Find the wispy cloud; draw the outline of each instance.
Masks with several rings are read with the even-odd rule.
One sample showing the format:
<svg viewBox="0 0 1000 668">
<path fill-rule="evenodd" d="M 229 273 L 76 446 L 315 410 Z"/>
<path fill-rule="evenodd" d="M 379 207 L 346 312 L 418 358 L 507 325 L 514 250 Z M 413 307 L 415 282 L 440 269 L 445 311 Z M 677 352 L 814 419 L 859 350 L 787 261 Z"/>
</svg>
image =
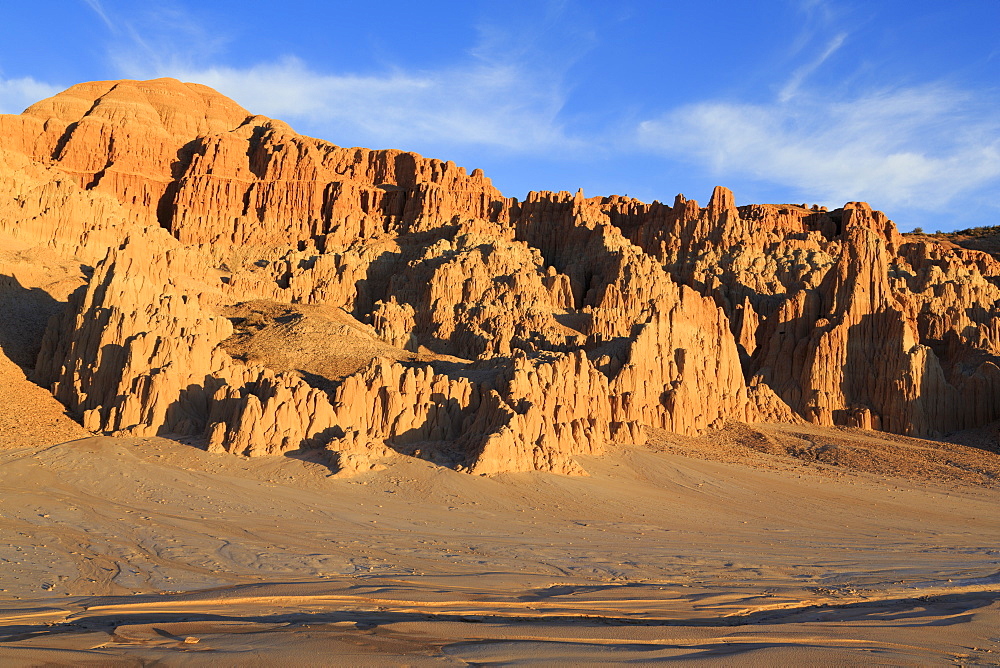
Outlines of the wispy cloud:
<svg viewBox="0 0 1000 668">
<path fill-rule="evenodd" d="M 870 92 L 837 100 L 817 92 L 799 92 L 793 100 L 780 98 L 769 104 L 710 102 L 686 105 L 639 125 L 638 139 L 647 150 L 686 160 L 722 177 L 745 177 L 790 188 L 806 199 L 837 205 L 847 200 L 868 199 L 881 207 L 906 206 L 941 210 L 961 195 L 1000 180 L 1000 119 L 995 115 L 996 101 L 942 83 Z"/>
<path fill-rule="evenodd" d="M 297 119 L 307 120 L 311 127 L 322 127 L 330 137 L 345 136 L 359 137 L 381 145 L 404 145 L 414 139 L 443 145 L 476 144 L 514 151 L 543 151 L 555 148 L 570 149 L 579 143 L 567 135 L 558 118 L 565 96 L 558 81 L 545 80 L 515 63 L 473 61 L 465 65 L 439 71 L 411 71 L 400 69 L 380 75 L 333 74 L 317 72 L 298 59 L 290 57 L 274 63 L 266 63 L 247 68 L 213 67 L 203 69 L 166 68 L 159 73 L 204 83 L 237 100 L 251 111 L 293 122 Z"/>
<path fill-rule="evenodd" d="M 798 6 L 799 11 L 808 16 L 816 18 L 822 22 L 828 23 L 834 19 L 838 12 L 833 4 L 828 0 L 798 0 L 794 3 Z"/>
<path fill-rule="evenodd" d="M 117 70 L 131 78 L 168 76 L 212 86 L 253 112 L 278 118 L 334 141 L 382 146 L 479 146 L 507 152 L 536 154 L 553 150 L 568 151 L 583 147 L 585 143 L 570 136 L 560 118 L 568 92 L 564 75 L 574 60 L 594 43 L 582 28 L 567 26 L 565 1 L 553 0 L 539 5 L 538 23 L 520 30 L 515 26 L 479 25 L 479 43 L 447 67 L 431 70 L 387 65 L 378 73 L 360 73 L 312 65 L 293 55 L 245 66 L 219 65 L 217 56 L 223 49 L 224 37 L 208 33 L 202 25 L 183 12 L 161 6 L 155 17 L 134 15 L 127 17 L 110 16 L 97 0 L 84 0 L 115 33 L 108 53 Z M 573 39 L 551 41 L 554 29 L 575 31 Z"/>
<path fill-rule="evenodd" d="M 843 46 L 851 42 L 851 34 L 839 27 L 862 25 L 863 19 L 848 15 L 852 9 L 832 0 L 793 0 L 801 19 L 801 29 L 786 51 L 790 73 L 778 78 L 771 101 L 705 100 L 684 104 L 638 124 L 635 137 L 641 148 L 671 159 L 679 159 L 727 183 L 743 180 L 787 192 L 788 199 L 818 201 L 832 206 L 865 198 L 880 208 L 942 211 L 963 195 L 981 195 L 984 190 L 1000 185 L 1000 118 L 994 113 L 1000 98 L 995 90 L 969 91 L 943 80 L 932 83 L 857 87 L 855 75 L 867 66 Z"/>
<path fill-rule="evenodd" d="M 83 0 L 109 28 L 109 53 L 119 72 L 132 78 L 171 76 L 212 86 L 252 111 L 288 121 L 300 130 L 344 144 L 403 147 L 448 157 L 472 148 L 476 152 L 564 159 L 601 154 L 617 160 L 664 160 L 685 163 L 723 183 L 767 184 L 790 200 L 836 204 L 866 198 L 879 208 L 942 211 L 964 195 L 980 198 L 1000 187 L 1000 117 L 996 117 L 997 91 L 967 91 L 946 82 L 864 89 L 848 88 L 850 62 L 861 68 L 844 25 L 856 26 L 834 0 L 793 0 L 801 17 L 801 31 L 785 48 L 784 71 L 772 80 L 770 101 L 706 100 L 679 105 L 636 125 L 626 114 L 581 134 L 564 110 L 573 89 L 566 78 L 574 61 L 598 42 L 586 24 L 568 25 L 573 14 L 562 0 L 546 2 L 532 25 L 479 25 L 479 43 L 441 69 L 422 69 L 402 64 L 364 73 L 289 56 L 245 65 L 222 64 L 227 39 L 166 2 L 150 13 L 110 13 L 100 0 Z M 0 108 L 16 107 L 55 92 L 53 88 L 32 80 L 0 81 Z M 831 75 L 839 77 L 840 84 L 830 87 Z M 623 141 L 621 125 L 630 126 Z"/>
<path fill-rule="evenodd" d="M 130 6 L 110 10 L 99 0 L 80 0 L 87 5 L 108 29 L 109 37 L 106 46 L 110 63 L 124 76 L 138 78 L 149 76 L 151 72 L 168 68 L 191 67 L 221 53 L 227 41 L 224 33 L 213 29 L 196 19 L 182 7 L 166 1 L 150 5 Z"/>
<path fill-rule="evenodd" d="M 84 3 L 95 13 L 112 33 L 117 33 L 119 28 L 113 23 L 100 0 L 83 0 Z"/>
<path fill-rule="evenodd" d="M 0 113 L 9 114 L 19 113 L 35 102 L 53 95 L 63 88 L 39 81 L 31 77 L 26 77 L 7 79 L 0 77 Z"/>
<path fill-rule="evenodd" d="M 830 40 L 823 52 L 814 59 L 795 69 L 791 76 L 779 93 L 778 98 L 780 102 L 787 102 L 794 97 L 805 80 L 818 69 L 842 46 L 847 37 L 847 33 L 839 33 Z"/>
</svg>

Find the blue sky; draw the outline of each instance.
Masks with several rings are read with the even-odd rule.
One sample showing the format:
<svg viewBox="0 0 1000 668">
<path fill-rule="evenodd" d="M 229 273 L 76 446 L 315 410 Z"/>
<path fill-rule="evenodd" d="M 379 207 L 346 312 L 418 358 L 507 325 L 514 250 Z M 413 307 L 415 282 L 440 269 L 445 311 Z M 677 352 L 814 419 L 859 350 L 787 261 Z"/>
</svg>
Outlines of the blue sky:
<svg viewBox="0 0 1000 668">
<path fill-rule="evenodd" d="M 862 199 L 887 212 L 904 231 L 919 225 L 930 231 L 1000 224 L 1000 0 L 895 0 L 617 1 L 396 2 L 167 0 L 51 0 L 7 5 L 0 40 L 0 112 L 17 113 L 32 102 L 83 80 L 169 76 L 213 86 L 250 110 L 287 121 L 300 132 L 342 145 L 405 149 L 483 169 L 506 194 L 522 198 L 528 190 L 584 190 L 588 195 L 627 194 L 645 200 L 670 201 L 679 192 L 705 203 L 714 185 L 731 187 L 739 202 L 803 202 L 836 206 Z"/>
</svg>

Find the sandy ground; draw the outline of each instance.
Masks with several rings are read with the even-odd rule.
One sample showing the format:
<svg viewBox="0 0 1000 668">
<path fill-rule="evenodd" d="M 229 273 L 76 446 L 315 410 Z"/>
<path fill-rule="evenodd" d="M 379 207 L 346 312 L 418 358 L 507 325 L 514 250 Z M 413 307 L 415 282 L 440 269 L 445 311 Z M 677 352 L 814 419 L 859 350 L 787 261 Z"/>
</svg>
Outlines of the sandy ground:
<svg viewBox="0 0 1000 668">
<path fill-rule="evenodd" d="M 64 408 L 49 392 L 29 381 L 25 375 L 34 365 L 45 328 L 50 317 L 61 309 L 72 292 L 84 284 L 84 269 L 80 264 L 60 259 L 51 250 L 32 248 L 0 234 L 0 450 L 61 442 L 90 435 L 81 426 L 66 416 Z"/>
<path fill-rule="evenodd" d="M 957 481 L 881 475 L 803 456 L 763 453 L 738 442 L 754 438 L 737 428 L 713 440 L 685 439 L 581 460 L 590 476 L 568 477 L 537 473 L 478 478 L 399 456 L 383 470 L 345 479 L 319 464 L 292 457 L 255 460 L 212 454 L 166 439 L 85 438 L 56 446 L 0 450 L 0 664 L 143 665 L 317 665 L 650 663 L 664 660 L 721 665 L 996 665 L 1000 662 L 1000 497 L 991 477 L 981 473 Z M 762 429 L 777 444 L 812 435 L 841 443 L 837 448 L 882 447 L 873 434 L 788 426 Z"/>
<path fill-rule="evenodd" d="M 38 443 L 49 443 L 85 437 L 91 435 L 65 414 L 65 409 L 48 391 L 28 381 L 23 370 L 6 356 L 0 347 L 0 450 L 28 447 Z"/>
</svg>

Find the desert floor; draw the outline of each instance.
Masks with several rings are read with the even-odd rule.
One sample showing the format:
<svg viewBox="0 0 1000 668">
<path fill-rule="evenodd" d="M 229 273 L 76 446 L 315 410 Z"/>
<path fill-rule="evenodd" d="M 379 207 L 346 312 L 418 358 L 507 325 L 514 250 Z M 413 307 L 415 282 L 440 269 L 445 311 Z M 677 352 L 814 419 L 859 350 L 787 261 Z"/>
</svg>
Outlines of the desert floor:
<svg viewBox="0 0 1000 668">
<path fill-rule="evenodd" d="M 157 662 L 191 665 L 547 664 L 681 662 L 720 665 L 994 665 L 1000 661 L 1000 498 L 994 479 L 997 455 L 978 450 L 858 432 L 789 425 L 733 429 L 709 439 L 654 439 L 654 445 L 581 460 L 590 476 L 570 477 L 534 473 L 478 478 L 400 455 L 377 471 L 343 479 L 318 462 L 292 457 L 252 460 L 213 454 L 167 439 L 85 438 L 47 447 L 17 447 L 0 451 L 0 664 L 136 665 Z"/>
</svg>

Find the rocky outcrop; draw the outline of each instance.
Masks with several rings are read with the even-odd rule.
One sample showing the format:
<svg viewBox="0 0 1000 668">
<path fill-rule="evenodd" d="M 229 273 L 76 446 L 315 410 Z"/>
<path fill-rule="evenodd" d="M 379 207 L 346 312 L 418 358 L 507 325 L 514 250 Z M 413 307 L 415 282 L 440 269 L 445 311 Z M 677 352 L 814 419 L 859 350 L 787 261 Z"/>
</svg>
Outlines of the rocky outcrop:
<svg viewBox="0 0 1000 668">
<path fill-rule="evenodd" d="M 941 314 L 921 319 L 938 324 L 935 334 L 954 339 L 953 361 L 946 376 L 941 360 L 929 345 L 931 338 L 919 332 L 919 308 L 923 291 L 897 291 L 892 288 L 891 274 L 900 271 L 891 265 L 897 238 L 885 233 L 886 219 L 862 202 L 845 206 L 840 258 L 817 289 L 796 292 L 767 324 L 755 357 L 758 379 L 772 387 L 794 410 L 811 422 L 827 425 L 839 424 L 930 437 L 1000 419 L 1000 407 L 994 399 L 1000 380 L 994 337 L 988 332 L 995 319 L 989 311 L 979 314 L 983 322 L 960 340 L 957 329 L 965 330 L 972 321 L 968 313 L 955 318 L 963 324 L 949 328 L 940 317 L 957 309 L 967 312 L 969 302 L 947 299 L 949 306 L 925 304 L 921 310 L 941 308 Z M 978 289 L 986 288 L 992 284 L 982 280 Z M 998 304 L 995 297 L 986 304 Z"/>
<path fill-rule="evenodd" d="M 576 456 L 600 454 L 616 444 L 642 443 L 646 426 L 694 435 L 733 421 L 806 421 L 931 436 L 1000 420 L 1000 265 L 991 255 L 902 236 L 884 215 L 859 202 L 835 210 L 791 204 L 737 206 L 732 192 L 717 187 L 705 208 L 680 195 L 670 204 L 561 192 L 532 192 L 522 201 L 504 197 L 481 172 L 395 150 L 345 148 L 297 134 L 284 123 L 251 114 L 208 88 L 169 80 L 86 83 L 33 106 L 20 116 L 1 116 L 0 236 L 95 267 L 88 284 L 46 332 L 34 374 L 90 430 L 124 434 L 180 434 L 200 439 L 213 450 L 256 456 L 307 448 L 323 450 L 344 470 L 359 470 L 394 451 L 482 474 L 532 470 L 580 473 Z"/>
<path fill-rule="evenodd" d="M 451 162 L 425 159 L 410 152 L 343 148 L 295 134 L 285 123 L 255 116 L 235 130 L 203 137 L 189 146 L 190 158 L 180 164 L 177 185 L 163 209 L 162 221 L 185 243 L 214 243 L 290 245 L 322 236 L 325 244 L 350 244 L 359 239 L 368 239 L 436 228 L 463 218 L 502 220 L 509 203 L 478 170 L 471 175 Z"/>
<path fill-rule="evenodd" d="M 406 365 L 381 358 L 342 380 L 329 392 L 311 386 L 301 377 L 235 361 L 222 345 L 234 331 L 228 319 L 212 314 L 197 294 L 184 291 L 174 276 L 177 257 L 151 249 L 144 239 L 137 239 L 111 252 L 98 266 L 85 291 L 77 293 L 70 306 L 47 330 L 35 375 L 91 431 L 130 436 L 172 435 L 203 436 L 209 449 L 251 456 L 275 454 L 305 448 L 325 448 L 343 459 L 340 466 L 358 469 L 392 448 L 412 454 L 422 448 L 430 455 L 479 473 L 522 470 L 580 471 L 570 458 L 573 453 L 600 453 L 610 434 L 607 380 L 581 352 L 544 361 L 528 361 L 524 355 L 481 368 L 479 380 L 436 373 L 432 365 Z"/>
<path fill-rule="evenodd" d="M 211 316 L 202 308 L 198 295 L 183 290 L 171 276 L 171 255 L 152 248 L 146 238 L 109 251 L 108 257 L 99 263 L 85 291 L 78 292 L 70 302 L 70 307 L 50 323 L 41 347 L 35 371 L 36 381 L 45 386 L 90 430 L 141 435 L 164 433 L 190 434 L 198 430 L 207 397 L 215 388 L 206 388 L 206 377 L 221 374 L 228 361 L 217 345 L 232 333 L 232 325 L 225 318 Z"/>
</svg>

